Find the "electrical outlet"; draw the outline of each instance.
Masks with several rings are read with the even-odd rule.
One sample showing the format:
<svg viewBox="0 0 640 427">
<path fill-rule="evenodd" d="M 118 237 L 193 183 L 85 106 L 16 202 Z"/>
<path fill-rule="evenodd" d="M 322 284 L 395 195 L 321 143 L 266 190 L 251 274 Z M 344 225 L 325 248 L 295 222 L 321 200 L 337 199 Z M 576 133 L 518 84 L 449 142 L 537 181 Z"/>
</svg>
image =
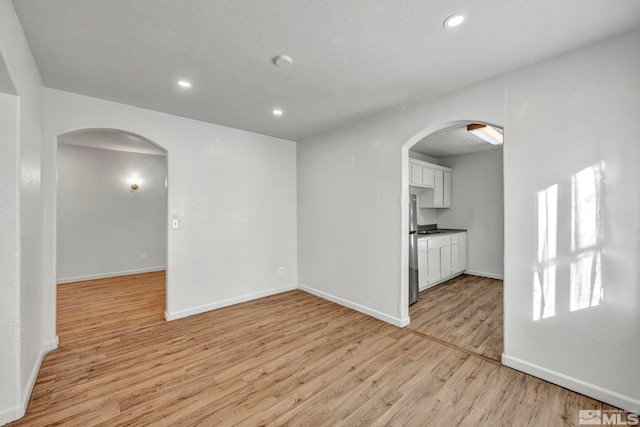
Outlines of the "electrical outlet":
<svg viewBox="0 0 640 427">
<path fill-rule="evenodd" d="M 147 259 L 147 253 L 141 253 L 140 259 L 142 260 L 140 261 L 146 261 Z"/>
<path fill-rule="evenodd" d="M 284 267 L 279 267 L 279 275 L 283 275 L 285 274 L 285 270 Z"/>
</svg>

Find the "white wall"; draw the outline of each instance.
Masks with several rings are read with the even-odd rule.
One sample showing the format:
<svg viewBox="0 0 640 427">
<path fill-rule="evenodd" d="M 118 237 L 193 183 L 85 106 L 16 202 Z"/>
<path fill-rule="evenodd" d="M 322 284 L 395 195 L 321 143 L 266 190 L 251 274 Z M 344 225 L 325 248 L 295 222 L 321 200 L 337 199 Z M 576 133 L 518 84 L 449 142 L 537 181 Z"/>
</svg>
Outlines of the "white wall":
<svg viewBox="0 0 640 427">
<path fill-rule="evenodd" d="M 438 209 L 432 208 L 418 208 L 417 216 L 417 220 L 419 225 L 428 225 L 437 224 L 438 218 Z M 421 191 L 417 191 L 410 187 L 410 193 L 415 194 L 419 197 Z"/>
<path fill-rule="evenodd" d="M 296 144 L 292 142 L 125 105 L 50 89 L 45 89 L 45 145 L 49 161 L 56 163 L 56 137 L 70 131 L 90 128 L 119 129 L 146 138 L 167 150 L 168 176 L 168 205 L 169 217 L 180 219 L 180 228 L 168 230 L 167 318 L 173 319 L 296 287 L 297 280 L 296 227 Z M 55 319 L 53 275 L 50 290 L 49 319 Z M 49 204 L 55 204 L 53 184 L 47 186 Z M 53 235 L 48 247 L 52 252 L 48 260 L 53 261 Z M 55 218 L 48 218 L 48 227 L 54 228 Z M 285 276 L 278 275 L 279 266 L 285 267 Z M 53 183 L 53 176 L 47 176 L 46 183 Z"/>
<path fill-rule="evenodd" d="M 152 271 L 164 270 L 166 265 L 167 210 L 166 183 L 166 158 L 161 156 L 59 144 L 58 150 L 57 227 L 57 282 L 64 283 Z M 130 187 L 132 178 L 137 178 L 140 188 L 134 191 Z M 83 133 L 83 138 L 91 138 L 91 132 Z M 141 260 L 141 253 L 147 254 L 147 260 Z"/>
<path fill-rule="evenodd" d="M 421 153 L 410 151 L 409 152 L 409 157 L 415 159 L 435 164 L 439 164 L 437 159 L 433 157 Z"/>
<path fill-rule="evenodd" d="M 15 419 L 15 408 L 19 405 L 20 393 L 19 381 L 20 371 L 20 265 L 19 250 L 20 244 L 18 198 L 18 152 L 19 148 L 17 123 L 19 119 L 19 105 L 17 96 L 0 94 L 0 144 L 2 151 L 0 158 L 0 322 L 0 392 L 0 425 Z"/>
<path fill-rule="evenodd" d="M 503 153 L 501 148 L 477 153 L 439 158 L 440 164 L 452 168 L 452 203 L 449 209 L 434 209 L 437 213 L 437 223 L 440 228 L 466 228 L 468 232 L 468 273 L 503 279 L 504 271 L 503 259 L 504 251 L 504 206 Z"/>
<path fill-rule="evenodd" d="M 298 145 L 298 221 L 299 281 L 316 292 L 401 325 L 407 321 L 407 253 L 408 177 L 407 149 L 427 134 L 460 121 L 479 121 L 502 126 L 505 130 L 504 160 L 505 164 L 505 347 L 503 363 L 626 409 L 640 409 L 640 364 L 636 363 L 640 347 L 639 292 L 640 275 L 639 192 L 640 137 L 638 128 L 640 80 L 640 32 L 636 31 L 431 101 L 419 102 L 301 141 Z M 568 183 L 574 174 L 598 162 L 605 162 L 604 196 L 601 200 L 603 248 L 602 277 L 605 299 L 599 306 L 574 312 L 568 312 L 571 263 L 575 260 L 566 248 L 571 231 Z M 536 203 L 539 192 L 556 183 L 561 184 L 558 227 L 557 289 L 557 315 L 540 321 L 533 321 L 533 280 L 539 240 Z"/>
<path fill-rule="evenodd" d="M 504 363 L 534 373 L 538 372 L 557 382 L 564 381 L 563 375 L 587 384 L 572 384 L 574 389 L 630 410 L 640 410 L 640 309 L 640 189 L 640 129 L 637 122 L 640 117 L 640 31 L 627 35 L 517 73 L 509 82 L 506 104 L 505 147 L 505 265 L 506 331 Z M 571 247 L 574 233 L 597 235 L 592 249 L 602 255 L 601 278 L 604 299 L 599 305 L 577 310 L 571 308 L 577 298 L 572 288 L 591 285 L 581 264 L 591 254 Z M 537 303 L 535 273 L 541 247 L 545 243 L 549 246 L 548 265 L 555 269 L 555 275 L 549 270 L 547 306 L 555 312 L 536 322 L 532 307 Z M 585 198 L 585 192 L 595 184 L 592 179 L 576 181 L 582 172 L 600 164 L 603 170 L 597 176 L 601 193 L 597 199 Z M 549 209 L 548 237 L 541 225 L 538 199 L 547 190 Z M 594 202 L 600 221 L 589 220 L 588 205 Z M 572 197 L 572 184 L 584 188 L 576 197 Z M 551 214 L 557 201 L 557 215 Z M 555 184 L 558 197 L 553 197 Z M 586 274 L 592 270 L 588 264 Z"/>
<path fill-rule="evenodd" d="M 397 325 L 408 325 L 408 286 L 401 286 L 402 281 L 408 284 L 407 269 L 402 268 L 401 254 L 408 249 L 408 178 L 402 174 L 401 165 L 408 171 L 408 148 L 430 133 L 465 120 L 474 120 L 501 125 L 503 120 L 504 81 L 494 81 L 453 94 L 432 103 L 416 103 L 298 142 L 298 235 L 299 283 L 305 289 Z M 401 147 L 406 144 L 403 159 Z"/>
<path fill-rule="evenodd" d="M 2 206 L 0 217 L 2 236 L 0 267 L 2 274 L 2 284 L 0 288 L 0 308 L 2 319 L 0 325 L 0 424 L 22 417 L 42 358 L 45 352 L 55 345 L 53 340 L 47 342 L 43 336 L 43 315 L 44 305 L 43 294 L 43 204 L 41 186 L 42 112 L 42 84 L 39 74 L 11 2 L 7 0 L 0 0 L 0 54 L 5 75 L 0 78 L 3 88 L 16 96 L 1 95 L 0 106 L 2 113 L 0 137 L 3 149 L 0 199 Z"/>
</svg>

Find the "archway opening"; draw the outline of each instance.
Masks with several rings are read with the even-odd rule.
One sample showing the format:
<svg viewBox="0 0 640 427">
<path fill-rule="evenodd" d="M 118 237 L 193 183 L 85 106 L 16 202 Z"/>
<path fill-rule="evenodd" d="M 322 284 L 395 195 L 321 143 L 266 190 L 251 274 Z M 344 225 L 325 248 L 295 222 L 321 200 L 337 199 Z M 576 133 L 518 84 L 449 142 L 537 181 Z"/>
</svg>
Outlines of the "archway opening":
<svg viewBox="0 0 640 427">
<path fill-rule="evenodd" d="M 489 142 L 471 132 L 486 125 L 497 131 L 501 140 L 503 128 L 480 121 L 462 120 L 429 128 L 407 141 L 402 150 L 403 170 L 402 189 L 403 235 L 407 235 L 402 248 L 402 300 L 405 304 L 410 323 L 406 328 L 414 332 L 443 342 L 499 363 L 503 350 L 503 317 L 504 305 L 503 290 L 504 268 L 504 189 L 502 143 L 497 141 Z M 413 228 L 407 220 L 411 211 L 415 212 Z"/>
<path fill-rule="evenodd" d="M 163 315 L 166 307 L 168 240 L 167 213 L 168 200 L 167 151 L 144 137 L 116 129 L 84 129 L 59 135 L 57 141 L 56 224 L 55 278 L 56 288 L 56 329 L 61 347 L 121 333 L 127 330 L 163 321 Z"/>
</svg>

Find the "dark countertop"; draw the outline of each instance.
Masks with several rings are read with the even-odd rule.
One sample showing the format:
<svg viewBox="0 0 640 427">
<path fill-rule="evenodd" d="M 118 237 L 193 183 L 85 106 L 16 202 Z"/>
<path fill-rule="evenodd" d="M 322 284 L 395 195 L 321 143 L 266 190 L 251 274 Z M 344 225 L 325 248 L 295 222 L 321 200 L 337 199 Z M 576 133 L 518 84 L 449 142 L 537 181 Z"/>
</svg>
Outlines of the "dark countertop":
<svg viewBox="0 0 640 427">
<path fill-rule="evenodd" d="M 464 232 L 468 232 L 467 231 L 466 229 L 429 229 L 429 233 L 427 234 L 422 234 L 418 232 L 417 237 L 418 235 L 418 239 L 423 238 L 431 237 L 435 237 Z"/>
</svg>

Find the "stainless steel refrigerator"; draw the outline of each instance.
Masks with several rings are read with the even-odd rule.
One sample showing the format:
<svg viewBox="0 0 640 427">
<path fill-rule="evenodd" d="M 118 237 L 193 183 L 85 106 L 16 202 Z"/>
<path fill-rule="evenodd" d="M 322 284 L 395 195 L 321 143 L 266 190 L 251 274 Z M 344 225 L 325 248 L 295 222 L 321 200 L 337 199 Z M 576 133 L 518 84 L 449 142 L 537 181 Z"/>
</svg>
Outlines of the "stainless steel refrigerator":
<svg viewBox="0 0 640 427">
<path fill-rule="evenodd" d="M 419 297 L 418 265 L 417 222 L 417 199 L 415 194 L 410 194 L 409 223 L 409 306 L 417 302 Z"/>
</svg>

